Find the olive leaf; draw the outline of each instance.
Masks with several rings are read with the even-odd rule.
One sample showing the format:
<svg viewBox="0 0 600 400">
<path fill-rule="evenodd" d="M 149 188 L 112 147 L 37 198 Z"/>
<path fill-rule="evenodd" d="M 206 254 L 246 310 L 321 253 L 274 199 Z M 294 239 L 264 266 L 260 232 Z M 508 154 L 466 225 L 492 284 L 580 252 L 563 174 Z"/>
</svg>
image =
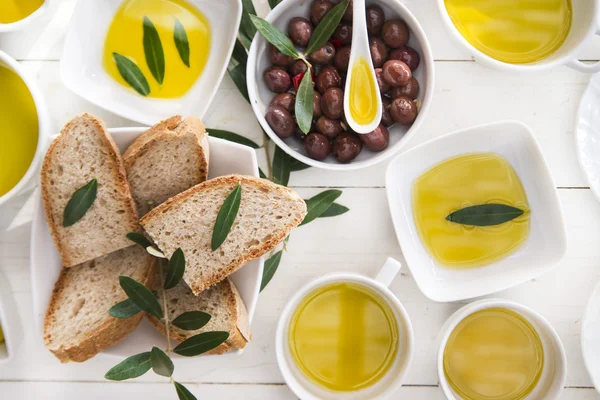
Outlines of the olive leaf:
<svg viewBox="0 0 600 400">
<path fill-rule="evenodd" d="M 489 226 L 498 225 L 512 220 L 522 215 L 525 211 L 518 208 L 503 204 L 482 204 L 463 208 L 453 212 L 446 217 L 448 221 L 460 224 L 474 226 Z"/>
<path fill-rule="evenodd" d="M 165 256 L 164 253 L 159 250 L 153 246 L 149 246 L 147 247 L 146 248 L 147 252 L 153 256 L 159 258 L 169 258 Z"/>
<path fill-rule="evenodd" d="M 332 203 L 331 206 L 320 215 L 319 218 L 332 217 L 340 215 L 345 213 L 349 211 L 350 210 L 346 207 L 337 203 Z"/>
<path fill-rule="evenodd" d="M 178 345 L 173 351 L 180 355 L 188 357 L 195 356 L 211 350 L 217 347 L 228 339 L 230 333 L 219 331 L 213 331 L 211 332 L 206 332 L 190 337 Z"/>
<path fill-rule="evenodd" d="M 268 179 L 268 178 L 264 172 L 263 172 L 261 168 L 259 168 L 259 174 L 260 178 L 264 179 Z"/>
<path fill-rule="evenodd" d="M 344 14 L 348 6 L 348 1 L 344 1 L 331 9 L 322 19 L 315 29 L 311 36 L 311 38 L 305 52 L 306 55 L 310 54 L 325 45 L 332 35 L 341 21 Z"/>
<path fill-rule="evenodd" d="M 190 48 L 187 34 L 185 29 L 182 23 L 175 17 L 174 38 L 174 42 L 180 57 L 183 63 L 189 68 L 190 66 Z"/>
<path fill-rule="evenodd" d="M 172 255 L 169 261 L 168 265 L 168 269 L 165 280 L 164 285 L 164 289 L 170 289 L 176 286 L 180 281 L 183 276 L 185 269 L 185 263 L 186 265 L 184 254 L 181 248 L 178 248 Z"/>
<path fill-rule="evenodd" d="M 142 311 L 130 298 L 127 299 L 116 304 L 112 306 L 109 310 L 109 314 L 115 318 L 124 319 L 129 318 L 133 316 Z"/>
<path fill-rule="evenodd" d="M 225 130 L 206 128 L 210 136 L 226 140 L 247 146 L 257 150 L 260 146 L 253 141 L 247 138 L 232 132 Z"/>
<path fill-rule="evenodd" d="M 119 279 L 120 285 L 129 298 L 142 310 L 160 319 L 163 317 L 163 311 L 155 295 L 144 285 L 130 277 L 126 276 L 120 276 Z"/>
<path fill-rule="evenodd" d="M 197 400 L 197 399 L 186 387 L 179 383 L 175 381 L 173 381 L 179 400 Z"/>
<path fill-rule="evenodd" d="M 269 5 L 271 9 L 275 8 L 281 1 L 282 0 L 269 0 Z"/>
<path fill-rule="evenodd" d="M 213 251 L 217 250 L 225 240 L 227 237 L 238 213 L 241 201 L 242 187 L 240 183 L 239 183 L 226 198 L 217 216 L 212 236 L 211 247 Z"/>
<path fill-rule="evenodd" d="M 71 198 L 68 202 L 64 210 L 63 217 L 63 226 L 67 227 L 72 225 L 82 218 L 95 201 L 97 194 L 97 180 L 95 177 L 85 185 L 75 191 Z"/>
<path fill-rule="evenodd" d="M 145 352 L 130 357 L 110 369 L 105 375 L 105 379 L 116 381 L 121 381 L 139 377 L 146 373 L 152 367 L 151 352 Z"/>
<path fill-rule="evenodd" d="M 263 273 L 260 290 L 261 292 L 271 280 L 277 270 L 281 260 L 283 250 L 280 250 L 265 261 Z"/>
<path fill-rule="evenodd" d="M 308 134 L 311 128 L 313 117 L 314 95 L 314 91 L 311 71 L 307 71 L 304 75 L 297 92 L 295 103 L 295 114 L 298 125 L 302 132 Z"/>
<path fill-rule="evenodd" d="M 151 351 L 151 362 L 153 371 L 157 374 L 163 376 L 167 377 L 171 377 L 173 373 L 174 369 L 174 365 L 172 361 L 169 357 L 164 351 L 154 345 Z"/>
<path fill-rule="evenodd" d="M 307 200 L 305 200 L 307 207 L 307 213 L 304 219 L 300 225 L 304 225 L 309 223 L 323 214 L 334 202 L 342 193 L 340 190 L 326 190 Z"/>
<path fill-rule="evenodd" d="M 208 323 L 211 319 L 211 315 L 200 311 L 188 311 L 190 312 L 185 312 L 180 315 L 172 321 L 173 325 L 181 329 L 186 330 L 195 330 L 200 329 Z"/>
<path fill-rule="evenodd" d="M 250 17 L 257 29 L 266 40 L 274 46 L 281 52 L 286 55 L 295 58 L 300 58 L 299 54 L 290 40 L 286 35 L 273 25 L 267 21 L 254 15 L 250 15 Z"/>
<path fill-rule="evenodd" d="M 152 244 L 143 234 L 136 232 L 130 232 L 126 234 L 126 238 L 140 245 L 145 248 L 152 246 Z"/>
<path fill-rule="evenodd" d="M 251 17 L 256 15 L 256 13 L 252 0 L 242 0 L 242 15 L 239 28 L 240 36 L 243 40 L 248 42 L 247 48 L 249 48 L 251 42 L 257 31 L 255 26 L 252 21 Z"/>
<path fill-rule="evenodd" d="M 280 147 L 276 146 L 275 148 L 272 167 L 274 180 L 276 180 L 276 183 L 286 186 L 288 185 L 290 176 L 291 168 L 291 156 L 281 149 Z"/>
<path fill-rule="evenodd" d="M 113 59 L 114 59 L 118 70 L 123 79 L 138 93 L 144 96 L 148 96 L 150 93 L 150 87 L 145 77 L 135 62 L 128 58 L 117 53 L 113 53 Z"/>
<path fill-rule="evenodd" d="M 148 17 L 144 16 L 143 23 L 143 44 L 146 62 L 149 69 L 156 81 L 160 84 L 162 84 L 164 80 L 165 70 L 165 62 L 164 53 L 161 40 L 155 26 Z"/>
<path fill-rule="evenodd" d="M 246 76 L 247 53 L 242 43 L 239 38 L 235 43 L 233 52 L 228 65 L 227 69 L 230 76 L 236 86 L 245 99 L 250 102 L 247 89 Z"/>
<path fill-rule="evenodd" d="M 300 161 L 296 159 L 292 159 L 291 161 L 290 170 L 293 171 L 291 172 L 304 170 L 310 168 L 310 166 L 306 164 L 305 164 Z"/>
</svg>

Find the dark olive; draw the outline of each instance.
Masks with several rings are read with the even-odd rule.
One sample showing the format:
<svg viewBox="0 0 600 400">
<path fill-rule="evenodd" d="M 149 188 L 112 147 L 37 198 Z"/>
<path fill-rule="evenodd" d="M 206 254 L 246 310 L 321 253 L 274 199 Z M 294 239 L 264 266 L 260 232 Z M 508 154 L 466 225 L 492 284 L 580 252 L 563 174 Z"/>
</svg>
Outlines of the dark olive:
<svg viewBox="0 0 600 400">
<path fill-rule="evenodd" d="M 341 87 L 341 78 L 336 68 L 332 66 L 327 66 L 320 71 L 316 79 L 316 88 L 320 94 L 324 94 L 327 89 L 331 87 Z"/>
<path fill-rule="evenodd" d="M 294 137 L 300 141 L 304 141 L 306 137 L 306 135 L 296 124 L 295 128 Z"/>
<path fill-rule="evenodd" d="M 331 39 L 339 40 L 342 45 L 350 45 L 352 41 L 352 25 L 345 23 L 341 23 L 336 29 L 332 35 Z"/>
<path fill-rule="evenodd" d="M 411 70 L 404 62 L 397 60 L 387 60 L 383 66 L 383 77 L 384 81 L 394 87 L 399 86 L 403 86 L 407 84 L 412 76 Z"/>
<path fill-rule="evenodd" d="M 417 99 L 419 92 L 420 87 L 418 82 L 413 76 L 406 85 L 392 88 L 391 92 L 390 94 L 392 98 L 396 98 L 401 96 L 405 96 L 413 99 Z"/>
<path fill-rule="evenodd" d="M 296 60 L 290 65 L 289 70 L 290 75 L 293 77 L 297 75 L 305 72 L 308 68 L 305 62 L 301 60 Z"/>
<path fill-rule="evenodd" d="M 384 42 L 380 39 L 375 37 L 370 37 L 369 42 L 370 50 L 374 68 L 381 67 L 386 61 L 388 57 L 388 50 Z"/>
<path fill-rule="evenodd" d="M 366 18 L 367 30 L 369 35 L 379 35 L 380 32 L 385 20 L 385 15 L 383 10 L 380 6 L 376 5 L 371 5 L 366 8 Z"/>
<path fill-rule="evenodd" d="M 336 52 L 335 59 L 335 65 L 340 71 L 344 72 L 348 70 L 349 61 L 351 49 L 351 46 L 345 46 L 340 49 Z"/>
<path fill-rule="evenodd" d="M 329 41 L 319 49 L 309 55 L 310 60 L 317 64 L 324 65 L 331 63 L 335 55 L 335 48 Z"/>
<path fill-rule="evenodd" d="M 315 90 L 314 94 L 313 107 L 313 118 L 317 118 L 321 116 L 322 115 L 321 106 L 321 95 L 317 92 Z"/>
<path fill-rule="evenodd" d="M 306 137 L 304 141 L 305 146 L 307 153 L 310 158 L 318 160 L 322 160 L 326 158 L 330 153 L 331 149 L 330 142 L 328 138 L 322 134 L 318 133 L 309 133 Z"/>
<path fill-rule="evenodd" d="M 383 79 L 383 70 L 380 68 L 376 68 L 375 71 L 376 78 L 379 89 L 381 94 L 385 94 L 386 93 L 390 90 L 390 85 L 386 82 Z"/>
<path fill-rule="evenodd" d="M 392 19 L 385 22 L 382 27 L 381 34 L 384 41 L 389 47 L 394 48 L 405 46 L 408 42 L 410 34 L 407 26 L 405 22 L 399 19 Z"/>
<path fill-rule="evenodd" d="M 316 130 L 324 135 L 330 139 L 334 139 L 337 135 L 341 133 L 343 130 L 342 126 L 339 120 L 333 120 L 328 118 L 322 115 L 316 122 Z"/>
<path fill-rule="evenodd" d="M 334 4 L 327 0 L 314 0 L 311 5 L 310 12 L 310 17 L 312 22 L 314 26 L 317 26 L 326 13 L 333 8 Z"/>
<path fill-rule="evenodd" d="M 308 44 L 312 35 L 313 29 L 312 25 L 308 19 L 300 17 L 293 17 L 288 23 L 288 35 L 293 43 L 298 46 L 302 47 L 306 47 Z"/>
<path fill-rule="evenodd" d="M 350 22 L 350 24 L 353 20 L 353 1 L 351 0 L 349 0 L 349 3 L 345 12 L 342 19 L 344 20 L 342 21 Z"/>
<path fill-rule="evenodd" d="M 389 143 L 389 133 L 386 127 L 381 123 L 376 129 L 366 134 L 360 134 L 359 137 L 361 141 L 367 149 L 377 152 L 381 151 L 387 148 Z"/>
<path fill-rule="evenodd" d="M 286 109 L 289 113 L 294 114 L 295 100 L 295 95 L 291 93 L 282 93 L 277 95 L 270 101 L 269 106 L 281 106 Z"/>
<path fill-rule="evenodd" d="M 383 98 L 382 96 L 382 115 L 381 122 L 384 126 L 388 127 L 394 124 L 395 121 L 393 119 L 390 112 L 391 100 L 384 96 Z"/>
<path fill-rule="evenodd" d="M 416 118 L 417 114 L 417 108 L 415 102 L 411 99 L 405 96 L 401 96 L 393 100 L 391 104 L 390 111 L 392 117 L 394 121 L 399 123 L 403 125 L 409 125 L 413 123 Z"/>
<path fill-rule="evenodd" d="M 332 149 L 332 154 L 336 157 L 338 161 L 343 163 L 347 163 L 351 161 L 358 156 L 362 149 L 362 144 L 360 140 L 354 135 L 350 133 L 346 132 L 342 132 L 334 139 Z"/>
<path fill-rule="evenodd" d="M 264 73 L 264 79 L 267 86 L 272 92 L 277 93 L 285 93 L 290 89 L 291 85 L 291 79 L 287 72 L 277 67 L 269 67 Z"/>
<path fill-rule="evenodd" d="M 282 138 L 286 138 L 290 137 L 294 135 L 296 125 L 292 116 L 284 107 L 277 105 L 269 107 L 267 111 L 265 118 L 269 125 L 278 136 Z"/>
<path fill-rule="evenodd" d="M 321 109 L 323 114 L 329 118 L 335 120 L 340 118 L 343 113 L 344 93 L 342 89 L 335 87 L 333 87 L 326 90 L 324 94 L 321 97 Z"/>
<path fill-rule="evenodd" d="M 406 63 L 412 71 L 416 70 L 420 63 L 420 56 L 416 50 L 411 47 L 407 46 L 403 46 L 393 50 L 390 54 L 390 59 L 395 59 L 400 60 Z"/>
<path fill-rule="evenodd" d="M 293 58 L 282 53 L 275 47 L 269 44 L 269 55 L 271 64 L 277 66 L 282 67 L 286 67 L 294 62 L 294 58 Z"/>
</svg>

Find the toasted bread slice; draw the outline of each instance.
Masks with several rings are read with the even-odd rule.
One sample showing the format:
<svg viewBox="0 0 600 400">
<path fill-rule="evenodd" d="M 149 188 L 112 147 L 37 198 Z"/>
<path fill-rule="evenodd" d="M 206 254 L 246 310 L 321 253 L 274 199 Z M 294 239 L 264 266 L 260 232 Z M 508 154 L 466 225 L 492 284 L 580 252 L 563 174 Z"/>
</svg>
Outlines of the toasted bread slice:
<svg viewBox="0 0 600 400">
<path fill-rule="evenodd" d="M 44 322 L 44 344 L 62 362 L 83 362 L 93 357 L 101 351 L 119 342 L 137 327 L 143 317 L 142 311 L 128 319 L 118 319 L 109 315 L 109 308 L 127 298 L 119 283 L 119 276 L 124 275 L 129 276 L 147 286 L 153 288 L 157 277 L 156 259 L 148 254 L 141 246 L 132 246 L 71 268 L 63 268 L 54 288 Z"/>
<path fill-rule="evenodd" d="M 56 247 L 60 254 L 63 266 L 71 267 L 132 245 L 125 235 L 129 232 L 140 231 L 134 203 L 121 157 L 118 149 L 100 120 L 88 114 L 83 114 L 76 117 L 65 125 L 60 134 L 52 143 L 46 154 L 41 170 L 41 189 L 48 225 Z M 81 219 L 68 227 L 63 227 L 63 217 L 65 208 L 75 191 L 90 182 L 94 178 L 98 180 L 97 198 Z"/>
<path fill-rule="evenodd" d="M 250 327 L 246 308 L 233 282 L 229 279 L 226 279 L 195 296 L 183 280 L 175 287 L 167 291 L 169 317 L 170 321 L 185 312 L 194 311 L 200 311 L 210 314 L 211 318 L 207 325 L 200 329 L 192 331 L 183 330 L 173 325 L 169 327 L 170 337 L 175 340 L 182 341 L 200 333 L 210 331 L 221 331 L 230 332 L 228 340 L 216 348 L 205 354 L 220 354 L 233 349 L 243 349 L 251 339 Z M 165 325 L 162 321 L 151 315 L 146 316 L 159 332 L 166 336 Z M 163 304 L 162 293 L 159 293 L 159 303 Z"/>
<path fill-rule="evenodd" d="M 156 125 L 139 136 L 129 147 L 123 155 L 126 172 L 138 213 L 140 217 L 168 199 L 206 180 L 208 176 L 209 160 L 209 153 L 208 136 L 202 123 L 198 118 L 190 117 L 184 120 L 179 116 L 175 116 Z"/>
<path fill-rule="evenodd" d="M 302 222 L 307 211 L 305 202 L 292 190 L 259 178 L 236 175 L 229 175 L 213 179 L 197 185 L 174 197 L 152 210 L 141 219 L 140 223 L 156 244 L 169 258 L 178 247 L 182 248 L 186 260 L 185 281 L 195 295 L 221 281 L 251 260 L 259 257 L 272 250 L 297 226 Z M 211 248 L 211 241 L 217 215 L 225 199 L 239 182 L 242 186 L 241 201 L 239 211 L 229 234 L 221 246 L 214 252 Z"/>
</svg>

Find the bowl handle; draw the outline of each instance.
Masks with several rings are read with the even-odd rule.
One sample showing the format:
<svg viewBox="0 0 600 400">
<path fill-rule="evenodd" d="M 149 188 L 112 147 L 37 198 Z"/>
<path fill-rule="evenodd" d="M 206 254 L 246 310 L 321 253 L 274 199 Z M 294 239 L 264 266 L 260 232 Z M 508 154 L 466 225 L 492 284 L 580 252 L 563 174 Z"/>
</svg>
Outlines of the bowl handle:
<svg viewBox="0 0 600 400">
<path fill-rule="evenodd" d="M 576 58 L 568 61 L 566 65 L 571 68 L 584 73 L 595 73 L 600 72 L 600 62 L 596 62 L 592 64 L 585 64 L 580 61 Z M 596 19 L 598 19 L 598 26 L 597 30 L 595 34 L 600 36 L 600 16 Z"/>
<path fill-rule="evenodd" d="M 388 287 L 391 283 L 401 268 L 402 264 L 396 260 L 390 257 L 388 257 L 386 261 L 375 278 L 376 282 L 377 281 L 386 287 Z"/>
</svg>

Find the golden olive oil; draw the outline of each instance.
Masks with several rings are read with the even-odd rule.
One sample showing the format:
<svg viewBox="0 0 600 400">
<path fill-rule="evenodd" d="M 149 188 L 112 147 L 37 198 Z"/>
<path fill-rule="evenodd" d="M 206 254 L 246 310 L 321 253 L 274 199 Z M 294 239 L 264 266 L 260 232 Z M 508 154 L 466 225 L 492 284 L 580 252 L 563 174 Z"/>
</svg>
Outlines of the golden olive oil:
<svg viewBox="0 0 600 400">
<path fill-rule="evenodd" d="M 385 375 L 392 365 L 399 350 L 399 334 L 395 316 L 388 304 L 380 295 L 362 285 L 346 282 L 326 285 L 313 291 L 299 305 L 293 315 L 289 327 L 289 341 L 290 351 L 297 366 L 310 381 L 325 388 L 336 391 L 356 391 L 375 384 Z"/>
<path fill-rule="evenodd" d="M 377 112 L 377 97 L 379 94 L 379 90 L 370 72 L 370 68 L 368 63 L 365 59 L 361 57 L 354 64 L 352 68 L 352 78 L 350 86 L 349 103 L 350 112 L 353 119 L 358 123 L 362 125 L 366 125 L 370 123 L 375 119 Z"/>
<path fill-rule="evenodd" d="M 44 0 L 0 0 L 0 23 L 5 24 L 13 23 L 21 20 L 29 16 L 43 5 Z"/>
<path fill-rule="evenodd" d="M 20 181 L 27 171 L 35 155 L 38 139 L 38 119 L 36 107 L 30 92 L 24 82 L 13 70 L 0 65 L 0 196 L 8 192 Z"/>
<path fill-rule="evenodd" d="M 518 176 L 507 160 L 497 154 L 489 153 L 478 153 L 464 155 L 444 161 L 423 174 L 413 183 L 413 210 L 415 222 L 422 243 L 435 260 L 443 266 L 454 268 L 467 268 L 483 266 L 502 259 L 517 250 L 527 239 L 530 227 L 530 212 L 525 191 Z M 458 224 L 445 220 L 449 214 L 465 207 L 488 203 L 497 203 L 509 205 L 526 211 L 523 215 L 513 220 L 499 225 L 479 227 Z"/>
<path fill-rule="evenodd" d="M 516 64 L 531 63 L 545 58 L 557 51 L 567 38 L 572 23 L 572 11 L 571 0 L 445 0 L 446 9 L 455 26 L 464 38 L 477 49 L 489 56 L 503 62 Z"/>
<path fill-rule="evenodd" d="M 206 16 L 192 5 L 183 0 L 126 0 L 117 12 L 109 28 L 105 41 L 103 58 L 104 68 L 113 79 L 125 86 L 130 87 L 120 74 L 113 58 L 113 52 L 118 53 L 133 60 L 141 70 L 150 86 L 150 92 L 149 97 L 162 98 L 175 98 L 183 96 L 194 84 L 203 71 L 210 53 L 211 33 L 210 24 Z M 164 82 L 160 84 L 154 79 L 146 62 L 143 43 L 143 23 L 144 17 L 148 17 L 157 29 L 164 50 L 165 68 Z M 174 35 L 175 19 L 180 21 L 187 34 L 190 50 L 190 67 L 186 66 L 182 60 L 175 44 Z"/>
<path fill-rule="evenodd" d="M 502 308 L 490 308 L 473 313 L 460 322 L 451 334 L 444 350 L 443 362 L 445 375 L 451 387 L 465 400 L 522 400 L 533 391 L 539 381 L 544 365 L 544 355 L 542 342 L 536 330 L 524 317 L 514 311 Z"/>
</svg>

